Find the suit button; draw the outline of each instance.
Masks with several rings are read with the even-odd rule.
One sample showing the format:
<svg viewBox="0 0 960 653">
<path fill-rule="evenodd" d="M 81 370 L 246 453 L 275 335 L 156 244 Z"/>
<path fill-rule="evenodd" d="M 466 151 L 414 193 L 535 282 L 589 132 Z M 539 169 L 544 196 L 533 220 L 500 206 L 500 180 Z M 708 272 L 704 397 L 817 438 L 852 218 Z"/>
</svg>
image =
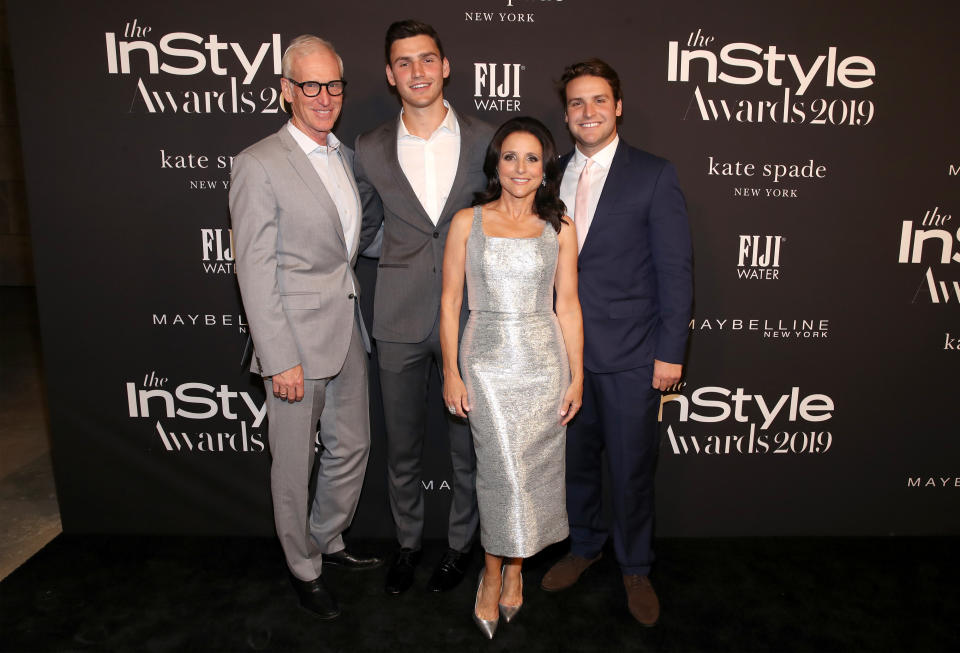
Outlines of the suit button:
<svg viewBox="0 0 960 653">
<path fill-rule="evenodd" d="M 434 233 L 433 231 L 433 238 L 439 238 L 439 231 L 435 231 Z"/>
<path fill-rule="evenodd" d="M 356 296 L 354 293 L 350 293 L 348 296 L 348 299 L 352 299 L 351 300 L 356 298 Z"/>
</svg>

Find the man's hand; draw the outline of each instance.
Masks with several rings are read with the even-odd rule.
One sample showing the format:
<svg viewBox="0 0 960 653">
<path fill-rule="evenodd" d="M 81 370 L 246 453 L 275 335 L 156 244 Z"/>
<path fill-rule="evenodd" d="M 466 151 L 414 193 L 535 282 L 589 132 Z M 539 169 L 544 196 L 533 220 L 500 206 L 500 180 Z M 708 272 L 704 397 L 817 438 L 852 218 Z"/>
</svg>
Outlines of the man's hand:
<svg viewBox="0 0 960 653">
<path fill-rule="evenodd" d="M 659 360 L 654 360 L 654 366 L 652 384 L 653 389 L 664 391 L 678 382 L 681 378 L 683 366 L 680 364 L 667 363 Z"/>
<path fill-rule="evenodd" d="M 274 396 L 291 403 L 302 400 L 304 395 L 304 379 L 302 366 L 299 364 L 294 367 L 273 376 L 272 379 Z"/>
</svg>

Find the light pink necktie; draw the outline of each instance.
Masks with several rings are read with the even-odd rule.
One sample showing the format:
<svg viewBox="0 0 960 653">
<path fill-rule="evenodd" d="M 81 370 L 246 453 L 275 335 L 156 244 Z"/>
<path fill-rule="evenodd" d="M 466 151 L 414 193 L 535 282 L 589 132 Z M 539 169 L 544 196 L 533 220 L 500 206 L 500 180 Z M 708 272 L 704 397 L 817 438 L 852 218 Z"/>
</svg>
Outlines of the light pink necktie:
<svg viewBox="0 0 960 653">
<path fill-rule="evenodd" d="M 574 221 L 577 232 L 578 242 L 578 253 L 582 248 L 590 224 L 589 213 L 590 179 L 590 168 L 593 162 L 591 158 L 587 158 L 583 169 L 579 177 L 575 196 Z"/>
</svg>

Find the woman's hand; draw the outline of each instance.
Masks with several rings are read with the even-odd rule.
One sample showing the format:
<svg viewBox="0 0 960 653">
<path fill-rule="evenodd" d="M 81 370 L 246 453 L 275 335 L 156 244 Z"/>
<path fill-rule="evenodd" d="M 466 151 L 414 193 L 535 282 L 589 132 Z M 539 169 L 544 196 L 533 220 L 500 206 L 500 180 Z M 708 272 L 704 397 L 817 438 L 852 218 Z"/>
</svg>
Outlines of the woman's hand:
<svg viewBox="0 0 960 653">
<path fill-rule="evenodd" d="M 560 416 L 563 418 L 560 425 L 567 425 L 577 413 L 582 405 L 583 381 L 573 381 L 568 387 L 563 398 L 560 409 Z"/>
<path fill-rule="evenodd" d="M 446 376 L 444 381 L 443 394 L 445 404 L 448 411 L 462 418 L 466 418 L 467 414 L 470 410 L 466 389 L 461 377 L 457 374 Z"/>
</svg>

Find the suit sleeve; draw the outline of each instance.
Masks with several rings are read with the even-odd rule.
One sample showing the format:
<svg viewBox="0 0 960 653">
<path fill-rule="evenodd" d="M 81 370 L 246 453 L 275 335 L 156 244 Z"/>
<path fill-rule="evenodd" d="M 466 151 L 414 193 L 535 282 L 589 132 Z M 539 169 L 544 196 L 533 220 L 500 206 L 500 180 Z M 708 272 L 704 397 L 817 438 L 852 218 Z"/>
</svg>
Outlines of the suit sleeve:
<svg viewBox="0 0 960 653">
<path fill-rule="evenodd" d="M 260 366 L 260 374 L 265 377 L 290 369 L 301 362 L 294 335 L 283 310 L 279 288 L 277 284 L 278 207 L 270 180 L 261 162 L 249 153 L 242 153 L 235 158 L 231 175 L 229 200 L 234 240 L 237 276 L 243 303 Z"/>
<path fill-rule="evenodd" d="M 657 277 L 657 287 L 661 323 L 655 357 L 659 361 L 683 364 L 692 306 L 692 246 L 685 199 L 681 190 L 675 168 L 668 162 L 663 166 L 654 190 L 649 223 L 651 248 Z"/>
<path fill-rule="evenodd" d="M 355 179 L 360 197 L 362 214 L 362 221 L 359 248 L 358 252 L 363 252 L 376 240 L 384 219 L 382 200 L 365 173 L 363 166 L 364 154 L 362 150 L 361 137 L 358 136 L 355 142 L 353 161 Z"/>
</svg>

